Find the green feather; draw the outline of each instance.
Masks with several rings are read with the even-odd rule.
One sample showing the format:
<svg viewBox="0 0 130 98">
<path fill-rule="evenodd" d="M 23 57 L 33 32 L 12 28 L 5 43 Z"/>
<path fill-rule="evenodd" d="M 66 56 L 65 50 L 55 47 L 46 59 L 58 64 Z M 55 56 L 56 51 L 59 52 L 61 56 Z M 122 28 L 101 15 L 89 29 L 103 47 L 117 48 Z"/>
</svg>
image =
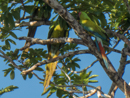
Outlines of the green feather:
<svg viewBox="0 0 130 98">
<path fill-rule="evenodd" d="M 104 30 L 99 26 L 93 22 L 85 12 L 80 12 L 79 14 L 80 22 L 84 29 L 92 34 L 90 35 L 94 35 L 93 36 L 101 38 L 102 40 L 109 44 L 109 38 L 106 33 L 105 30 Z"/>
<path fill-rule="evenodd" d="M 65 22 L 65 25 L 69 26 L 67 24 L 62 18 L 62 20 L 60 19 L 61 20 L 56 20 L 58 21 L 54 23 L 50 28 L 50 30 L 48 34 L 48 38 L 58 38 L 62 37 L 60 38 L 64 37 L 68 37 L 68 27 L 67 28 L 63 26 L 62 26 L 64 23 Z M 59 61 L 54 61 L 56 62 L 52 62 L 46 65 L 46 75 L 44 85 L 44 92 L 47 86 L 48 87 L 49 84 L 55 70 L 56 66 L 58 62 Z M 48 49 L 48 59 L 54 58 L 58 56 L 60 52 L 59 51 L 64 45 L 64 43 L 60 44 L 62 43 L 57 43 L 55 44 L 49 44 L 47 45 Z"/>
</svg>

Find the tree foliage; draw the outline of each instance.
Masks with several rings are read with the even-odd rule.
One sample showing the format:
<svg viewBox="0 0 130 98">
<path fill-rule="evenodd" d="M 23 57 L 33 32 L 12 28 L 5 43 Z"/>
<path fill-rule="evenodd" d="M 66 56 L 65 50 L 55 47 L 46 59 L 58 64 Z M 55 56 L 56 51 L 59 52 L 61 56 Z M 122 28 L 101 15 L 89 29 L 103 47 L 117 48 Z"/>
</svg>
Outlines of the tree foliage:
<svg viewBox="0 0 130 98">
<path fill-rule="evenodd" d="M 94 79 L 99 75 L 94 75 L 92 71 L 86 70 L 91 67 L 95 62 L 83 69 L 81 69 L 79 63 L 83 61 L 75 54 L 84 54 L 80 52 L 82 48 L 79 44 L 81 44 L 88 48 L 88 53 L 94 55 L 100 63 L 109 77 L 114 83 L 109 93 L 110 96 L 115 96 L 110 93 L 114 90 L 115 84 L 126 94 L 124 88 L 129 92 L 130 88 L 126 86 L 123 88 L 124 84 L 122 82 L 114 81 L 117 79 L 112 75 L 117 75 L 118 78 L 121 78 L 124 72 L 125 66 L 130 62 L 126 59 L 129 55 L 130 42 L 129 41 L 130 37 L 129 33 L 130 17 L 130 11 L 129 0 L 70 0 L 61 0 L 53 1 L 58 3 L 71 14 L 76 21 L 78 21 L 78 12 L 82 11 L 86 12 L 93 22 L 98 25 L 102 27 L 106 32 L 111 40 L 111 46 L 103 46 L 108 54 L 113 51 L 121 54 L 120 66 L 118 72 L 114 70 L 114 66 L 111 64 L 112 69 L 106 69 L 99 51 L 97 54 L 97 48 L 91 47 L 91 43 L 86 43 L 89 42 L 95 43 L 92 36 L 86 35 L 81 32 L 77 33 L 77 28 L 74 28 L 74 21 L 67 19 L 69 15 L 65 13 L 63 9 L 56 9 L 55 6 L 56 3 L 52 4 L 51 3 L 52 0 L 48 0 L 51 2 L 47 2 L 47 0 L 14 0 L 16 1 L 8 0 L 0 0 L 0 23 L 1 21 L 0 30 L 0 36 L 1 42 L 0 49 L 1 47 L 0 53 L 1 53 L 0 57 L 4 58 L 5 64 L 8 64 L 8 68 L 3 70 L 5 78 L 10 73 L 10 79 L 14 80 L 16 72 L 15 74 L 16 69 L 22 72 L 23 79 L 26 80 L 27 76 L 31 79 L 33 75 L 37 77 L 33 70 L 42 71 L 43 77 L 41 84 L 43 84 L 46 70 L 41 66 L 48 63 L 52 60 L 47 60 L 48 55 L 47 52 L 48 50 L 41 48 L 36 49 L 34 48 L 30 48 L 28 53 L 24 54 L 23 55 L 20 51 L 30 46 L 21 46 L 21 49 L 18 48 L 14 50 L 10 49 L 12 45 L 17 45 L 18 41 L 22 39 L 26 40 L 31 41 L 31 45 L 36 44 L 40 44 L 44 45 L 47 44 L 51 44 L 51 39 L 47 42 L 44 40 L 43 42 L 37 41 L 40 39 L 36 39 L 26 37 L 22 37 L 18 38 L 17 29 L 22 31 L 24 26 L 28 27 L 29 26 L 41 26 L 41 25 L 45 26 L 47 25 L 51 27 L 54 23 L 58 21 L 65 28 L 67 27 L 70 32 L 73 28 L 80 40 L 73 39 L 73 42 L 69 40 L 60 51 L 60 56 L 53 60 L 59 60 L 58 67 L 61 71 L 60 73 L 55 71 L 53 77 L 53 81 L 51 81 L 50 85 L 45 92 L 42 93 L 42 95 L 48 93 L 47 97 L 51 96 L 52 94 L 56 92 L 56 97 L 63 98 L 67 97 L 72 98 L 79 95 L 74 92 L 82 91 L 83 95 L 85 96 L 84 92 L 88 92 L 87 87 L 88 83 L 95 83 L 99 81 Z M 39 8 L 38 17 L 34 17 L 36 23 L 32 23 L 28 20 L 33 17 L 32 15 L 34 8 Z M 9 88 L 2 89 L 0 94 L 11 91 L 18 87 L 14 86 L 9 86 Z M 124 41 L 124 47 L 118 50 L 114 48 L 120 44 L 120 40 Z M 59 40 L 53 39 L 53 43 L 63 43 L 67 42 L 67 38 L 62 42 L 60 38 Z M 51 17 L 50 19 L 46 20 L 42 20 L 42 15 L 44 12 L 44 18 Z M 69 25 L 69 29 L 67 25 L 59 18 L 63 18 Z M 80 35 L 88 36 L 89 38 L 85 40 Z M 21 59 L 23 57 L 27 58 L 25 60 Z M 43 8 L 41 8 L 45 5 L 48 5 Z M 75 24 L 79 27 L 81 25 Z M 64 12 L 59 13 L 61 10 Z M 51 15 L 47 14 L 51 12 Z M 43 32 L 47 34 L 49 32 Z M 17 61 L 20 64 L 16 64 Z M 31 69 L 35 66 L 35 69 Z M 29 68 L 32 71 L 28 71 Z M 117 85 L 121 83 L 121 86 Z M 77 71 L 77 69 L 80 70 L 82 71 Z M 115 43 L 112 41 L 114 39 Z M 68 56 L 65 55 L 68 54 Z"/>
</svg>

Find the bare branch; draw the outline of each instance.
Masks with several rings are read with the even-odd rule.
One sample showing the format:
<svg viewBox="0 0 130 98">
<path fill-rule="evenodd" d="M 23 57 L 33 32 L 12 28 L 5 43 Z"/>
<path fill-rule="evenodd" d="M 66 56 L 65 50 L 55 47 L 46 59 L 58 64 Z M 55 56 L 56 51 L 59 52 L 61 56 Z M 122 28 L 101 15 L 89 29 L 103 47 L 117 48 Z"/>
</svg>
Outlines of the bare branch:
<svg viewBox="0 0 130 98">
<path fill-rule="evenodd" d="M 33 72 L 31 72 L 32 74 L 36 76 L 39 80 L 44 81 L 44 79 L 41 79 L 38 75 Z"/>
<path fill-rule="evenodd" d="M 23 69 L 22 74 L 25 75 L 30 72 L 32 71 L 39 66 L 43 65 L 44 64 L 45 64 L 56 61 L 60 59 L 63 59 L 72 55 L 82 54 L 87 53 L 91 53 L 91 51 L 87 50 L 80 50 L 78 51 L 70 52 L 62 56 L 59 56 L 55 58 L 47 60 L 45 60 L 34 65 L 30 68 L 28 70 L 24 70 Z"/>
<path fill-rule="evenodd" d="M 124 63 L 129 64 L 130 62 L 130 60 L 129 60 Z"/>
<path fill-rule="evenodd" d="M 57 65 L 57 66 L 66 76 L 70 82 L 70 86 L 71 84 L 71 79 L 67 73 Z"/>
<path fill-rule="evenodd" d="M 76 73 L 80 73 L 88 69 L 94 65 L 98 60 L 95 60 L 93 63 L 82 70 L 80 71 L 74 71 L 69 69 L 71 68 L 66 68 L 69 70 L 71 71 L 69 72 Z"/>
<path fill-rule="evenodd" d="M 103 46 L 107 48 L 111 51 L 115 51 L 113 52 L 121 53 L 121 51 L 113 48 L 108 47 L 110 46 L 105 45 Z"/>
<path fill-rule="evenodd" d="M 130 49 L 130 42 L 124 35 L 124 34 L 121 35 L 117 32 L 112 31 L 108 29 L 105 31 L 109 34 L 111 34 L 115 36 L 119 37 L 119 39 L 122 39 L 128 46 Z"/>
<path fill-rule="evenodd" d="M 57 0 L 42 0 L 45 2 L 57 12 L 69 25 L 73 28 L 76 33 L 84 42 L 89 48 L 92 52 L 92 54 L 94 54 L 97 58 L 105 71 L 111 80 L 124 92 L 124 80 L 118 76 L 117 72 L 116 71 L 111 63 L 109 59 L 108 58 L 109 68 L 107 69 L 104 63 L 101 55 L 97 49 L 95 44 L 94 42 L 88 34 L 84 31 L 82 27 L 66 9 L 64 9 L 62 5 L 57 2 Z M 115 33 L 113 34 L 121 39 L 130 47 L 130 43 L 128 39 L 125 37 L 123 36 L 125 35 L 120 35 L 117 33 Z M 126 84 L 127 91 L 130 91 L 130 86 L 129 88 L 128 84 Z M 35 67 L 37 67 L 36 65 Z M 130 94 L 129 95 L 130 97 Z"/>
<path fill-rule="evenodd" d="M 110 96 L 106 94 L 99 89 L 97 88 L 99 87 L 95 87 L 91 85 L 79 84 L 81 85 L 56 85 L 59 87 L 72 87 L 81 86 L 79 87 L 85 86 L 90 87 L 96 89 L 96 90 L 101 92 L 101 94 L 103 94 L 105 96 L 110 97 Z"/>
<path fill-rule="evenodd" d="M 122 77 L 124 73 L 125 67 L 126 66 L 126 63 L 125 63 L 127 59 L 127 55 L 125 53 L 128 52 L 129 49 L 127 48 L 122 49 L 122 55 L 121 55 L 120 65 L 118 69 L 118 75 L 119 75 L 119 77 Z M 112 92 L 112 95 L 115 95 L 115 94 L 113 94 L 115 92 L 115 89 L 114 89 L 116 85 L 113 82 L 110 89 L 108 94 L 111 95 Z M 118 88 L 116 87 L 116 88 Z M 114 92 L 113 91 L 114 90 Z M 113 96 L 114 97 L 114 96 Z"/>
<path fill-rule="evenodd" d="M 76 98 L 88 98 L 96 93 L 98 91 L 95 89 L 91 91 L 92 92 L 88 94 L 86 95 L 85 96 L 86 91 L 84 91 L 84 96 L 78 97 Z"/>
<path fill-rule="evenodd" d="M 46 40 L 34 38 L 28 37 L 19 37 L 19 40 L 24 40 L 32 42 L 30 43 L 32 44 L 28 45 L 27 45 L 23 47 L 19 50 L 23 50 L 29 47 L 30 47 L 30 45 L 36 44 L 46 45 L 47 44 L 60 43 L 67 43 L 65 42 L 72 43 L 80 44 L 84 45 L 83 41 L 81 39 L 71 38 L 56 38 L 46 39 Z"/>
<path fill-rule="evenodd" d="M 26 22 L 22 21 L 21 23 L 16 22 L 15 25 L 17 27 L 30 26 L 37 26 L 46 25 L 50 25 L 51 22 L 49 21 L 44 22 L 46 21 L 36 21 Z"/>
<path fill-rule="evenodd" d="M 22 18 L 24 18 L 25 14 L 26 10 L 25 12 L 25 7 L 23 1 L 24 0 L 20 0 L 20 1 L 22 4 L 24 12 Z"/>
</svg>

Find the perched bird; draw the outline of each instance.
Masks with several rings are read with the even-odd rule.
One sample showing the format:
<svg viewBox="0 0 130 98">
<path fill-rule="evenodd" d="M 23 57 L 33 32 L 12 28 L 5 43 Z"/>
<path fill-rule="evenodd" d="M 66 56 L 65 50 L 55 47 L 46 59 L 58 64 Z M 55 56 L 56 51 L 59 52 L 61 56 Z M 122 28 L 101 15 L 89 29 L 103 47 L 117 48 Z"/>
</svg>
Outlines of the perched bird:
<svg viewBox="0 0 130 98">
<path fill-rule="evenodd" d="M 47 4 L 43 5 L 43 7 L 36 7 L 33 9 L 33 12 L 32 12 L 32 18 L 30 19 L 30 23 L 31 21 L 40 21 L 35 18 L 38 17 L 42 19 L 42 21 L 45 21 L 45 22 L 49 20 L 51 12 L 52 9 Z M 37 26 L 29 26 L 29 31 L 28 31 L 28 35 L 27 35 L 28 37 L 34 37 L 35 36 L 36 30 L 37 29 Z M 24 54 L 29 51 L 29 48 L 27 48 L 25 49 L 23 54 Z M 29 41 L 26 41 L 25 46 L 28 45 L 30 46 L 30 42 Z M 41 20 L 40 20 L 41 21 Z M 24 58 L 23 59 L 24 59 Z"/>
<path fill-rule="evenodd" d="M 80 21 L 79 19 L 79 21 L 82 26 L 84 29 L 85 30 L 91 35 L 95 37 L 96 41 L 96 45 L 98 49 L 101 53 L 102 57 L 106 67 L 108 68 L 109 66 L 108 61 L 106 56 L 105 51 L 103 47 L 103 43 L 107 45 L 111 44 L 109 43 L 109 39 L 110 40 L 105 31 L 99 26 L 93 22 L 85 12 L 80 12 L 78 13 Z"/>
<path fill-rule="evenodd" d="M 51 27 L 48 34 L 48 38 L 55 38 L 68 37 L 68 27 L 65 25 L 67 25 L 65 21 L 62 19 L 63 20 L 59 22 L 59 21 L 52 26 Z M 54 72 L 56 68 L 56 66 L 58 62 L 59 61 L 54 61 L 56 62 L 52 62 L 46 65 L 46 74 L 44 84 L 44 92 L 46 88 L 46 86 L 47 88 L 49 84 Z M 60 50 L 64 45 L 64 43 L 60 44 L 62 43 L 58 43 L 54 44 L 49 44 L 47 45 L 48 49 L 48 59 L 55 58 L 60 54 Z"/>
</svg>

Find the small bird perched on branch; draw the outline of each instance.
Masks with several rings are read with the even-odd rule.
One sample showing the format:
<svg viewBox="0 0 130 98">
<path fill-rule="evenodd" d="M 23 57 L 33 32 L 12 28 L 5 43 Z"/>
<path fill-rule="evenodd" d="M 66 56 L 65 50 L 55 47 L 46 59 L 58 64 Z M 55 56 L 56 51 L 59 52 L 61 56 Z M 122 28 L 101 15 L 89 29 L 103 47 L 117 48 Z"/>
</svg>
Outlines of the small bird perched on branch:
<svg viewBox="0 0 130 98">
<path fill-rule="evenodd" d="M 32 15 L 32 19 L 31 17 L 30 22 L 32 21 L 40 21 L 36 19 L 38 16 L 40 19 L 40 16 L 42 20 L 39 20 L 41 21 L 45 21 L 45 22 L 49 20 L 52 8 L 51 10 L 51 7 L 46 4 L 45 4 L 41 7 L 35 7 L 33 10 Z M 29 26 L 29 28 L 28 35 L 26 36 L 30 37 L 34 37 L 36 32 L 37 26 Z M 29 51 L 29 47 L 27 48 L 23 51 L 23 54 L 27 54 L 25 53 Z M 26 41 L 25 46 L 28 45 L 30 46 L 31 42 L 30 44 L 30 41 Z M 23 59 L 25 59 L 24 56 Z"/>
<path fill-rule="evenodd" d="M 69 30 L 68 29 L 68 24 L 60 17 L 58 21 L 55 21 L 57 22 L 53 25 L 51 27 L 48 34 L 48 38 L 55 38 L 68 37 Z M 56 68 L 56 64 L 57 66 L 58 61 L 54 61 L 56 62 L 52 62 L 46 65 L 46 74 L 44 84 L 44 92 L 46 88 L 46 86 L 47 88 L 49 84 L 54 72 Z M 60 44 L 62 43 L 59 43 L 55 44 L 49 44 L 47 45 L 48 49 L 48 59 L 59 57 L 57 56 L 60 54 L 60 50 L 64 45 L 64 43 Z"/>
<path fill-rule="evenodd" d="M 107 45 L 111 44 L 109 42 L 110 40 L 108 36 L 104 30 L 99 26 L 93 22 L 85 12 L 79 12 L 78 14 L 80 19 L 80 23 L 84 29 L 85 30 L 91 35 L 95 37 L 96 41 L 96 45 L 98 49 L 101 53 L 102 57 L 106 67 L 107 67 L 108 69 L 109 65 L 106 54 L 105 55 L 105 51 L 103 47 L 103 43 Z"/>
</svg>

